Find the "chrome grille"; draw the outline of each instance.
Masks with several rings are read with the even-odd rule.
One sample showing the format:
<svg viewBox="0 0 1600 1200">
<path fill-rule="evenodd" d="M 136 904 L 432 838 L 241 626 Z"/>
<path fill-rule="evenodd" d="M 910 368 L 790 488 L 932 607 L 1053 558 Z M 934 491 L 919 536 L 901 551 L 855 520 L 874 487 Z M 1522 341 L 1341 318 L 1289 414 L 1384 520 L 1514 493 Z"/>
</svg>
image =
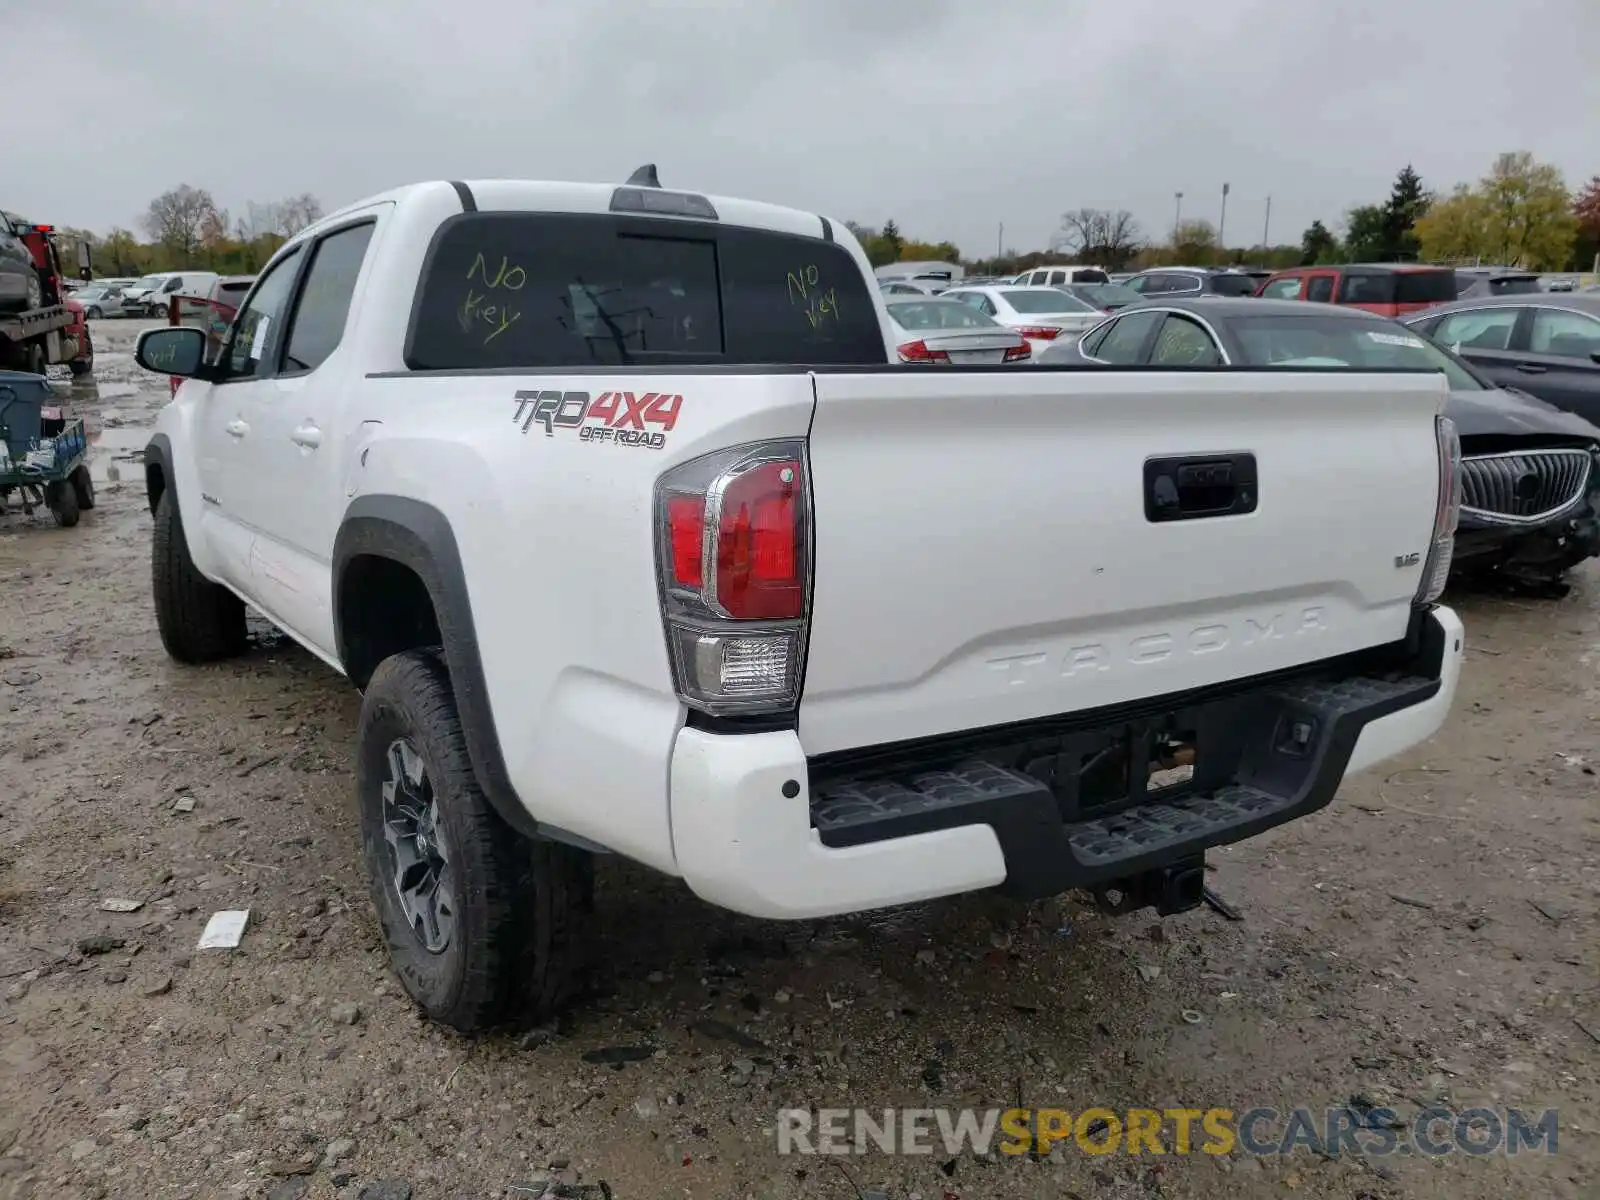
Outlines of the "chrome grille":
<svg viewBox="0 0 1600 1200">
<path fill-rule="evenodd" d="M 1463 459 L 1463 510 L 1507 523 L 1534 523 L 1550 518 L 1577 502 L 1585 494 L 1592 463 L 1589 451 L 1577 449 L 1556 449 L 1539 451 L 1474 456 Z"/>
</svg>

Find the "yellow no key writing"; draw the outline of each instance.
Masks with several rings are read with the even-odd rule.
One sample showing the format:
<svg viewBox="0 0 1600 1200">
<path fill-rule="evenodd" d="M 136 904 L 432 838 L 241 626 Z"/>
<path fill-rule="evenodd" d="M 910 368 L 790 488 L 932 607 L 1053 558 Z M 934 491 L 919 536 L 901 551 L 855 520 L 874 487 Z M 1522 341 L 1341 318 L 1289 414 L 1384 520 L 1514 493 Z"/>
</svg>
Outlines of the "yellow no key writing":
<svg viewBox="0 0 1600 1200">
<path fill-rule="evenodd" d="M 787 272 L 787 292 L 791 306 L 801 308 L 813 329 L 817 328 L 827 319 L 839 320 L 839 315 L 836 289 L 830 288 L 823 289 L 820 284 L 818 268 L 813 264 Z"/>
<path fill-rule="evenodd" d="M 480 252 L 475 258 L 466 276 L 468 284 L 467 295 L 456 317 L 465 335 L 489 330 L 483 340 L 484 346 L 490 343 L 520 318 L 520 310 L 511 308 L 503 302 L 489 303 L 489 293 L 498 290 L 517 292 L 525 286 L 527 279 L 525 270 L 502 256 L 496 269 L 492 272 L 484 255 Z M 481 294 L 474 290 L 474 279 L 485 289 Z"/>
</svg>

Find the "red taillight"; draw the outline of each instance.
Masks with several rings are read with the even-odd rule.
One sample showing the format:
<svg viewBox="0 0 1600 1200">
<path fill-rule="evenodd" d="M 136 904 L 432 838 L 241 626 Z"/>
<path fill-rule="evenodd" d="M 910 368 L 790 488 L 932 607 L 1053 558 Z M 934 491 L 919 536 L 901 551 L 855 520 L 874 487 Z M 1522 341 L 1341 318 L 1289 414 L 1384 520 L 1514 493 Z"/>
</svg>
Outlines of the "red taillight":
<svg viewBox="0 0 1600 1200">
<path fill-rule="evenodd" d="M 699 589 L 703 583 L 704 498 L 696 496 L 674 496 L 669 498 L 666 505 L 671 563 L 671 582 L 675 586 Z"/>
<path fill-rule="evenodd" d="M 800 465 L 798 461 L 771 461 L 749 469 L 728 482 L 719 501 L 715 601 L 734 619 L 795 619 L 803 614 L 803 583 L 801 575 Z"/>
<path fill-rule="evenodd" d="M 1051 326 L 1021 327 L 1017 332 L 1024 338 L 1043 340 L 1053 340 L 1062 332 L 1060 328 Z"/>
<path fill-rule="evenodd" d="M 664 619 L 677 692 L 685 703 L 714 715 L 785 710 L 797 703 L 811 579 L 805 444 L 792 440 L 743 445 L 688 461 L 666 472 L 657 483 L 657 544 Z"/>
<path fill-rule="evenodd" d="M 949 357 L 946 352 L 928 348 L 923 340 L 918 340 L 900 345 L 897 349 L 902 362 L 913 363 L 949 363 Z"/>
<path fill-rule="evenodd" d="M 1008 363 L 1031 358 L 1031 345 L 1024 339 L 1018 345 L 1006 348 L 1003 361 Z"/>
</svg>

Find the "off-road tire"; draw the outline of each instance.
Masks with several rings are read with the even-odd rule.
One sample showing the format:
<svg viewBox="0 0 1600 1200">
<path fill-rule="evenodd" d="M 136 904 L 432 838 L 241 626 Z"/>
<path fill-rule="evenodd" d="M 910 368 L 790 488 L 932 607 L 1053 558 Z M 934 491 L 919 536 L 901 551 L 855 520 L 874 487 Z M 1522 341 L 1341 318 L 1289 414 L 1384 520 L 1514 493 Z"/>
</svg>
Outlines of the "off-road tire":
<svg viewBox="0 0 1600 1200">
<path fill-rule="evenodd" d="M 46 502 L 58 526 L 65 528 L 75 527 L 79 522 L 81 515 L 76 492 L 70 481 L 55 481 L 46 486 Z"/>
<path fill-rule="evenodd" d="M 178 662 L 194 664 L 216 661 L 241 654 L 246 647 L 245 605 L 229 590 L 204 578 L 191 558 L 173 488 L 169 486 L 162 494 L 155 510 L 152 544 L 152 591 L 159 632 L 165 649 Z"/>
<path fill-rule="evenodd" d="M 24 311 L 29 311 L 43 307 L 44 296 L 42 283 L 39 279 L 37 273 L 30 271 L 25 285 L 26 291 L 26 296 L 24 304 Z"/>
<path fill-rule="evenodd" d="M 545 1018 L 570 999 L 577 977 L 582 941 L 578 920 L 592 865 L 588 855 L 569 846 L 522 837 L 497 816 L 473 772 L 447 668 L 437 648 L 404 651 L 381 662 L 366 687 L 359 723 L 356 782 L 363 847 L 371 893 L 393 967 L 407 993 L 432 1020 L 468 1035 L 508 1023 Z M 383 789 L 390 745 L 405 738 L 420 757 L 437 803 L 457 911 L 450 941 L 438 952 L 429 952 L 404 915 L 385 838 Z"/>
<path fill-rule="evenodd" d="M 86 512 L 93 509 L 96 503 L 92 479 L 87 467 L 81 463 L 68 477 L 68 483 L 75 493 L 79 509 Z"/>
</svg>

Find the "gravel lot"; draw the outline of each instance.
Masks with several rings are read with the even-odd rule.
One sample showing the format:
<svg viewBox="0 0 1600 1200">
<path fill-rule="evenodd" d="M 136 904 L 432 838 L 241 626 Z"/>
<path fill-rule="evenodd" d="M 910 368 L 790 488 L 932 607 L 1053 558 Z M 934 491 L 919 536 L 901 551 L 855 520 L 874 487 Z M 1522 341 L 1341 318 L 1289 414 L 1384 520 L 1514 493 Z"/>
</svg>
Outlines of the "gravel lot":
<svg viewBox="0 0 1600 1200">
<path fill-rule="evenodd" d="M 538 1195 L 549 1178 L 582 1181 L 544 1194 L 638 1197 L 1080 1197 L 1593 1197 L 1600 1150 L 1600 572 L 1590 566 L 1561 601 L 1483 594 L 1452 597 L 1468 624 L 1469 660 L 1452 722 L 1423 751 L 1350 782 L 1328 811 L 1214 856 L 1213 886 L 1243 914 L 1106 920 L 1071 897 L 1029 906 L 976 896 L 865 920 L 778 925 L 710 910 L 676 883 L 621 863 L 601 867 L 595 992 L 558 1027 L 470 1042 L 420 1022 L 388 973 L 366 893 L 350 784 L 357 695 L 329 670 L 265 626 L 247 659 L 205 670 L 169 664 L 157 639 L 148 593 L 148 517 L 136 452 L 167 389 L 131 365 L 136 321 L 98 324 L 99 368 L 72 395 L 99 438 L 94 467 L 101 504 L 73 531 L 11 508 L 0 534 L 0 1197 L 509 1197 Z M 1372 1160 L 1298 1152 L 1288 1159 L 1055 1155 L 1046 1160 L 863 1156 L 838 1161 L 777 1156 L 771 1129 L 778 1106 L 999 1105 L 1322 1108 L 1358 1098 L 1412 1112 L 1436 1102 L 1560 1108 L 1558 1154 Z M 239 950 L 194 951 L 208 914 L 233 907 L 252 912 Z M 143 902 L 132 914 L 101 911 L 116 898 Z"/>
</svg>

